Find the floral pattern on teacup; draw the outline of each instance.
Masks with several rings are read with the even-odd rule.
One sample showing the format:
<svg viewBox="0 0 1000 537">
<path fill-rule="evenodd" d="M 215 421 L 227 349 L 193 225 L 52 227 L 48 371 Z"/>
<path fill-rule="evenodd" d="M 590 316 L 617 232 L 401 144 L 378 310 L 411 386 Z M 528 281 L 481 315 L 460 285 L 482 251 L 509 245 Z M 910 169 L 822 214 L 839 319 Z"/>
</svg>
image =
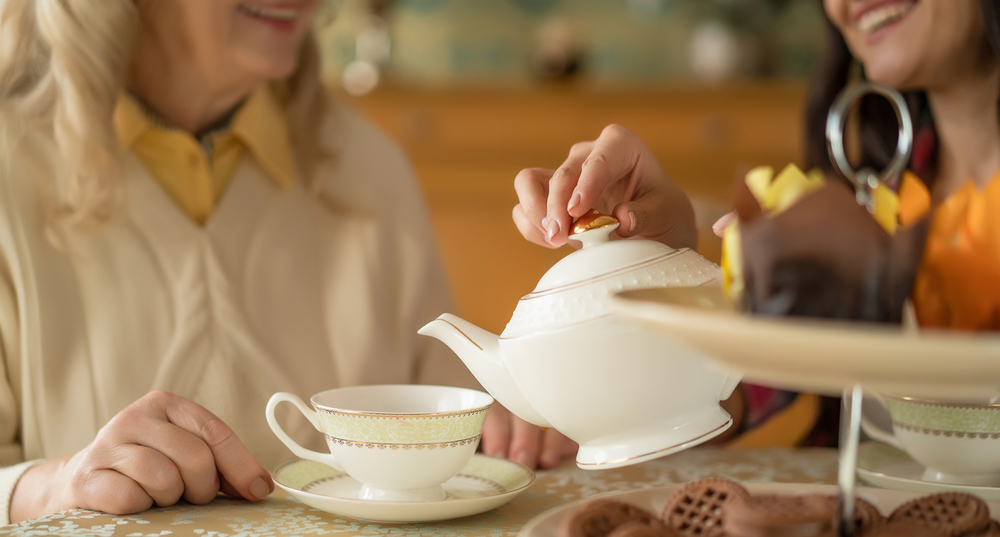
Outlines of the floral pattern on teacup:
<svg viewBox="0 0 1000 537">
<path fill-rule="evenodd" d="M 983 405 L 939 403 L 894 399 L 888 399 L 887 401 L 893 424 L 911 429 L 956 433 L 983 433 L 987 435 L 1000 434 L 1000 405 Z"/>
<path fill-rule="evenodd" d="M 348 413 L 319 410 L 318 416 L 321 422 L 323 431 L 328 437 L 360 443 L 425 444 L 436 444 L 460 441 L 480 436 L 489 407 L 468 412 L 414 415 L 398 414 Z"/>
</svg>

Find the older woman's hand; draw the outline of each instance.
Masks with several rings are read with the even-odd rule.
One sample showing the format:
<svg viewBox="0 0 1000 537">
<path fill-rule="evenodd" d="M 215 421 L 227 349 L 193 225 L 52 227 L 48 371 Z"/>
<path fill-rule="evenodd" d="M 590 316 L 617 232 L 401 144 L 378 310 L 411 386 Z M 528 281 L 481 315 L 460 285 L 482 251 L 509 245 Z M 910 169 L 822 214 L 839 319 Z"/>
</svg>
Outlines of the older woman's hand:
<svg viewBox="0 0 1000 537">
<path fill-rule="evenodd" d="M 579 445 L 553 429 L 544 430 L 519 418 L 496 402 L 490 410 L 484 425 L 481 447 L 486 455 L 511 459 L 533 469 L 537 467 L 548 469 L 559 465 L 564 457 L 576 455 Z"/>
<path fill-rule="evenodd" d="M 135 513 L 152 507 L 172 505 L 182 498 L 194 504 L 208 503 L 221 491 L 231 496 L 254 500 L 264 499 L 274 488 L 268 472 L 262 468 L 232 430 L 212 413 L 191 401 L 167 392 L 151 392 L 122 411 L 103 427 L 89 446 L 72 456 L 47 461 L 27 471 L 15 489 L 10 508 L 10 521 L 14 522 L 74 508 L 81 508 L 117 514 Z"/>
<path fill-rule="evenodd" d="M 662 242 L 674 247 L 696 247 L 697 233 L 692 206 L 685 194 L 669 179 L 651 152 L 634 133 L 618 125 L 608 125 L 595 141 L 577 143 L 572 147 L 568 159 L 556 170 L 534 168 L 522 170 L 515 179 L 515 187 L 520 203 L 514 207 L 513 218 L 522 235 L 531 242 L 551 248 L 559 247 L 566 243 L 572 220 L 594 208 L 618 218 L 620 225 L 616 232 L 621 237 L 642 237 Z"/>
</svg>

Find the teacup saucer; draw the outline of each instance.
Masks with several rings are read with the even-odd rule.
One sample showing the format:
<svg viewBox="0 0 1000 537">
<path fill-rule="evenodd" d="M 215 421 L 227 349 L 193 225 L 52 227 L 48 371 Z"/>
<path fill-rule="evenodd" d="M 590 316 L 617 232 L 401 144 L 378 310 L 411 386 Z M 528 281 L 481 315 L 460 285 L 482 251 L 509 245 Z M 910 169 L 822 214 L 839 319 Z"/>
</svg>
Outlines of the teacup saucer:
<svg viewBox="0 0 1000 537">
<path fill-rule="evenodd" d="M 859 447 L 857 463 L 857 472 L 860 478 L 870 484 L 881 488 L 929 493 L 940 492 L 961 492 L 973 494 L 987 501 L 1000 502 L 1000 487 L 980 486 L 951 484 L 925 480 L 922 478 L 925 467 L 912 460 L 905 452 L 880 442 L 870 441 L 861 443 Z"/>
<path fill-rule="evenodd" d="M 307 505 L 337 515 L 374 522 L 406 523 L 440 521 L 468 516 L 491 510 L 507 503 L 530 486 L 536 477 L 530 469 L 513 461 L 476 454 L 460 473 L 443 484 L 448 497 L 440 501 L 378 501 L 358 499 L 357 495 L 362 485 L 343 472 L 313 461 L 298 459 L 279 467 L 273 474 L 276 485 Z"/>
</svg>

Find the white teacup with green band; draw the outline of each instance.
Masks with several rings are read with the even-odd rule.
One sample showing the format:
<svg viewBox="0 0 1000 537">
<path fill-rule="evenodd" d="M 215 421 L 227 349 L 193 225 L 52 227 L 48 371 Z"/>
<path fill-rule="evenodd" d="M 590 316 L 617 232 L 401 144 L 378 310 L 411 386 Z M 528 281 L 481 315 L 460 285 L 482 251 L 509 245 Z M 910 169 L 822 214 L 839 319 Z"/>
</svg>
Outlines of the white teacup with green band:
<svg viewBox="0 0 1000 537">
<path fill-rule="evenodd" d="M 313 410 L 294 394 L 281 392 L 274 394 L 267 404 L 266 418 L 274 433 L 296 456 L 322 463 L 343 471 L 362 484 L 359 499 L 389 501 L 435 501 L 445 499 L 445 492 L 440 485 L 461 471 L 475 453 L 487 413 L 494 400 L 486 393 L 464 388 L 420 385 L 378 385 L 349 387 L 324 391 L 311 397 Z M 293 403 L 326 438 L 330 453 L 322 453 L 303 448 L 285 433 L 275 418 L 275 407 L 285 401 Z"/>
<path fill-rule="evenodd" d="M 1000 486 L 1000 403 L 982 403 L 940 402 L 907 397 L 887 397 L 879 397 L 888 408 L 893 424 L 893 432 L 884 431 L 867 420 L 862 419 L 862 429 L 871 437 L 905 451 L 914 460 L 926 468 L 922 477 L 923 481 L 982 486 Z"/>
</svg>

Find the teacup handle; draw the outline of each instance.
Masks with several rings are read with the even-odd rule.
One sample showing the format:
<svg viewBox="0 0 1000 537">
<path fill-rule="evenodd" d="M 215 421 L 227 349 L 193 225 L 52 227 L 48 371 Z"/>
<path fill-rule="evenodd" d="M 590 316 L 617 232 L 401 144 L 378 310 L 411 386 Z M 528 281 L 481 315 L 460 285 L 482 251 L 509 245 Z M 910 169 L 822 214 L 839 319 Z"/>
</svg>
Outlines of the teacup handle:
<svg viewBox="0 0 1000 537">
<path fill-rule="evenodd" d="M 874 439 L 892 446 L 898 449 L 903 450 L 902 446 L 892 433 L 881 428 L 862 415 L 860 424 L 862 429 L 866 434 Z M 868 393 L 876 398 L 883 406 L 887 407 L 885 401 L 878 394 Z"/>
<path fill-rule="evenodd" d="M 266 407 L 266 418 L 270 427 L 279 440 L 284 444 L 298 457 L 318 462 L 332 467 L 338 470 L 342 470 L 342 466 L 336 460 L 332 454 L 318 452 L 304 448 L 296 442 L 282 429 L 275 416 L 275 409 L 280 402 L 288 402 L 293 403 L 319 432 L 323 432 L 316 412 L 310 408 L 296 395 L 285 392 L 276 392 L 269 400 Z"/>
</svg>

